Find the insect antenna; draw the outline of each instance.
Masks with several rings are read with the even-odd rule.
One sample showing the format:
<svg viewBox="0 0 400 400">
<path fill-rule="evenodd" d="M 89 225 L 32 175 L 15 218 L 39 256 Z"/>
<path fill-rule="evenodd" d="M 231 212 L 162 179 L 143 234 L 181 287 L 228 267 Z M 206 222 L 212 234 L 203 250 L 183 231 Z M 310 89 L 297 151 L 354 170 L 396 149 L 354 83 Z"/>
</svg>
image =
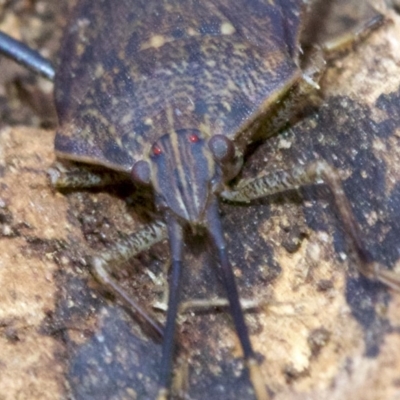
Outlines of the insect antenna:
<svg viewBox="0 0 400 400">
<path fill-rule="evenodd" d="M 168 397 L 168 391 L 170 381 L 174 351 L 174 340 L 176 325 L 176 321 L 180 297 L 180 288 L 182 265 L 183 231 L 182 227 L 178 221 L 171 215 L 167 212 L 166 218 L 169 240 L 171 257 L 172 261 L 170 278 L 169 283 L 169 289 L 168 308 L 162 350 L 162 354 L 159 379 L 160 389 L 157 398 L 159 400 L 166 400 Z"/>
<path fill-rule="evenodd" d="M 228 297 L 230 311 L 236 330 L 239 339 L 243 350 L 245 361 L 249 370 L 251 380 L 257 400 L 267 400 L 269 397 L 250 340 L 247 325 L 246 325 L 232 268 L 229 262 L 219 212 L 218 202 L 215 199 L 209 207 L 207 216 L 208 224 L 208 229 L 218 253 L 224 286 Z"/>
</svg>

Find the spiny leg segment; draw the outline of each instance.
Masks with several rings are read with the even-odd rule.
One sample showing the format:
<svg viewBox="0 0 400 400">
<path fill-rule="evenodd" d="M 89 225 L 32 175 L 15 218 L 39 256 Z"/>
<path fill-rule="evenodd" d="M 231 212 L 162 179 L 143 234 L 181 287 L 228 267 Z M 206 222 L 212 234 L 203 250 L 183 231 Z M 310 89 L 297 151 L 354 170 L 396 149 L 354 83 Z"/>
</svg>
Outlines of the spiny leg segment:
<svg viewBox="0 0 400 400">
<path fill-rule="evenodd" d="M 129 307 L 133 310 L 156 332 L 159 337 L 163 337 L 163 332 L 158 323 L 153 320 L 122 288 L 112 277 L 109 271 L 110 266 L 117 266 L 123 262 L 132 258 L 141 252 L 150 248 L 155 244 L 167 238 L 167 231 L 165 223 L 161 221 L 157 221 L 147 225 L 139 231 L 126 236 L 109 248 L 99 256 L 92 257 L 89 261 L 93 273 L 98 280 L 115 295 L 119 298 Z"/>
<path fill-rule="evenodd" d="M 132 182 L 129 178 L 122 173 L 102 168 L 97 168 L 91 165 L 81 164 L 70 162 L 69 163 L 56 161 L 48 171 L 48 172 L 52 186 L 60 190 L 65 189 L 72 189 L 76 190 L 80 188 L 85 189 L 104 187 L 111 185 L 121 184 L 125 182 Z"/>
</svg>

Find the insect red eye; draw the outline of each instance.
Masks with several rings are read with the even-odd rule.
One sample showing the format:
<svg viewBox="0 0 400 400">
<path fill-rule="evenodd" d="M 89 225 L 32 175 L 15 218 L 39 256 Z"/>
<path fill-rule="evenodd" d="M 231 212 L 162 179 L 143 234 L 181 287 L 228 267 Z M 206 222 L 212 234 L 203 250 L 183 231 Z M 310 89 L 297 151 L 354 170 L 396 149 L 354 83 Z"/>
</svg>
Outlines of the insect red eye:
<svg viewBox="0 0 400 400">
<path fill-rule="evenodd" d="M 197 134 L 191 134 L 189 137 L 189 141 L 193 143 L 195 143 L 199 141 L 199 138 Z"/>
<path fill-rule="evenodd" d="M 155 144 L 152 148 L 152 150 L 153 154 L 157 156 L 161 154 L 162 152 L 162 151 L 160 147 L 156 145 Z"/>
</svg>

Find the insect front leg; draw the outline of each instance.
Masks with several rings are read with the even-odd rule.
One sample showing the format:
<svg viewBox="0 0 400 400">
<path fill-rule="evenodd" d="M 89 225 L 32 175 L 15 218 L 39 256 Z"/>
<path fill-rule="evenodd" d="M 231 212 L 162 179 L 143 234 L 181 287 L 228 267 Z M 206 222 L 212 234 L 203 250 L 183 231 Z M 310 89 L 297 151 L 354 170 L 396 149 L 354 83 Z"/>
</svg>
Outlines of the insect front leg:
<svg viewBox="0 0 400 400">
<path fill-rule="evenodd" d="M 146 226 L 139 231 L 122 238 L 105 252 L 100 255 L 90 257 L 88 261 L 91 267 L 94 275 L 100 283 L 104 285 L 107 289 L 119 298 L 131 309 L 139 315 L 159 336 L 163 337 L 163 332 L 159 326 L 125 291 L 113 278 L 109 270 L 110 268 L 114 269 L 120 265 L 125 261 L 131 259 L 139 253 L 148 249 L 157 243 L 163 240 L 167 237 L 167 231 L 165 223 L 161 221 L 157 221 Z"/>
<path fill-rule="evenodd" d="M 52 186 L 58 189 L 85 189 L 103 187 L 113 185 L 121 184 L 125 182 L 131 182 L 128 177 L 123 174 L 108 169 L 106 170 L 97 168 L 90 165 L 83 164 L 69 163 L 56 161 L 48 171 L 48 173 Z"/>
<path fill-rule="evenodd" d="M 111 271 L 116 269 L 124 262 L 134 257 L 141 252 L 146 250 L 167 237 L 167 230 L 164 222 L 158 220 L 147 225 L 137 232 L 122 237 L 104 252 L 99 255 L 88 258 L 88 263 L 92 270 L 93 274 L 99 282 L 118 298 L 129 308 L 135 312 L 141 320 L 145 321 L 158 336 L 162 337 L 163 333 L 158 323 L 153 320 L 122 288 L 112 276 Z M 72 163 L 68 164 L 60 162 L 56 162 L 48 172 L 53 186 L 58 189 L 72 189 L 101 187 L 106 185 L 119 184 L 128 181 L 124 175 L 116 172 L 100 170 L 89 165 L 79 165 Z"/>
<path fill-rule="evenodd" d="M 333 196 L 339 215 L 344 227 L 344 230 L 349 240 L 349 246 L 350 256 L 353 260 L 362 274 L 370 278 L 376 279 L 392 288 L 400 291 L 400 276 L 392 271 L 386 269 L 379 264 L 373 261 L 371 256 L 363 244 L 361 231 L 354 217 L 351 206 L 343 189 L 340 177 L 337 171 L 325 161 L 319 160 L 307 166 L 298 166 L 290 170 L 280 171 L 274 171 L 256 178 L 247 180 L 241 182 L 232 190 L 226 190 L 221 193 L 221 197 L 226 200 L 237 202 L 248 202 L 252 200 L 277 193 L 300 188 L 301 186 L 318 183 L 323 183 L 328 186 Z"/>
</svg>

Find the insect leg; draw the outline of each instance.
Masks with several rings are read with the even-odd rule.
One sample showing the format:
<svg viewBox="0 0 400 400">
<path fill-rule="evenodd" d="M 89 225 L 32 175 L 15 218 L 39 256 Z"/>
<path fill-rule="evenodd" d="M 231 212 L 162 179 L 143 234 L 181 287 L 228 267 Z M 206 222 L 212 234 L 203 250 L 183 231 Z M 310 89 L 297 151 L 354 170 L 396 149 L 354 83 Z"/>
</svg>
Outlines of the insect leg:
<svg viewBox="0 0 400 400">
<path fill-rule="evenodd" d="M 2 32 L 0 32 L 0 53 L 2 53 L 9 58 L 15 61 L 19 64 L 40 75 L 52 81 L 54 80 L 55 72 L 54 68 L 50 61 L 43 57 L 37 52 L 33 50 L 29 47 L 17 40 L 16 40 Z"/>
<path fill-rule="evenodd" d="M 48 172 L 52 186 L 58 189 L 75 189 L 84 188 L 86 189 L 111 185 L 118 184 L 126 181 L 131 183 L 130 177 L 125 176 L 119 172 L 115 172 L 111 170 L 107 170 L 96 168 L 91 165 L 60 162 L 55 162 Z"/>
<path fill-rule="evenodd" d="M 103 284 L 107 289 L 119 298 L 143 320 L 146 322 L 159 337 L 163 336 L 162 330 L 156 322 L 128 295 L 112 277 L 109 271 L 110 266 L 114 267 L 131 258 L 167 237 L 167 230 L 163 221 L 157 221 L 146 226 L 142 229 L 134 234 L 128 235 L 119 241 L 110 248 L 99 256 L 90 257 L 88 262 L 92 268 L 92 272 L 99 282 Z"/>
<path fill-rule="evenodd" d="M 318 161 L 306 166 L 298 166 L 289 171 L 278 171 L 272 172 L 257 178 L 240 182 L 238 186 L 232 190 L 226 190 L 221 193 L 221 197 L 229 201 L 248 202 L 251 200 L 287 190 L 296 189 L 304 185 L 313 184 L 320 182 L 325 183 L 329 188 L 332 194 L 346 233 L 349 239 L 350 249 L 350 255 L 361 272 L 368 277 L 374 278 L 395 289 L 400 291 L 400 276 L 393 272 L 384 268 L 380 265 L 372 260 L 371 256 L 366 249 L 361 239 L 362 235 L 359 227 L 355 219 L 349 202 L 343 190 L 340 178 L 336 170 L 324 161 Z"/>
<path fill-rule="evenodd" d="M 378 28 L 385 22 L 385 18 L 376 8 L 374 2 L 354 2 L 354 4 L 345 4 L 349 7 L 345 7 L 339 2 L 333 2 L 319 1 L 313 2 L 312 11 L 306 17 L 301 39 L 302 45 L 305 49 L 318 43 L 320 47 L 328 58 L 334 58 L 344 51 L 349 50 L 355 45 L 361 42 L 373 31 Z"/>
<path fill-rule="evenodd" d="M 247 366 L 249 370 L 251 380 L 256 396 L 257 400 L 267 400 L 269 397 L 263 380 L 262 375 L 251 344 L 241 305 L 237 288 L 232 268 L 229 262 L 219 214 L 218 204 L 216 201 L 209 206 L 207 218 L 209 225 L 209 230 L 219 255 L 220 262 L 223 280 L 229 302 L 230 310 L 243 351 Z"/>
</svg>

